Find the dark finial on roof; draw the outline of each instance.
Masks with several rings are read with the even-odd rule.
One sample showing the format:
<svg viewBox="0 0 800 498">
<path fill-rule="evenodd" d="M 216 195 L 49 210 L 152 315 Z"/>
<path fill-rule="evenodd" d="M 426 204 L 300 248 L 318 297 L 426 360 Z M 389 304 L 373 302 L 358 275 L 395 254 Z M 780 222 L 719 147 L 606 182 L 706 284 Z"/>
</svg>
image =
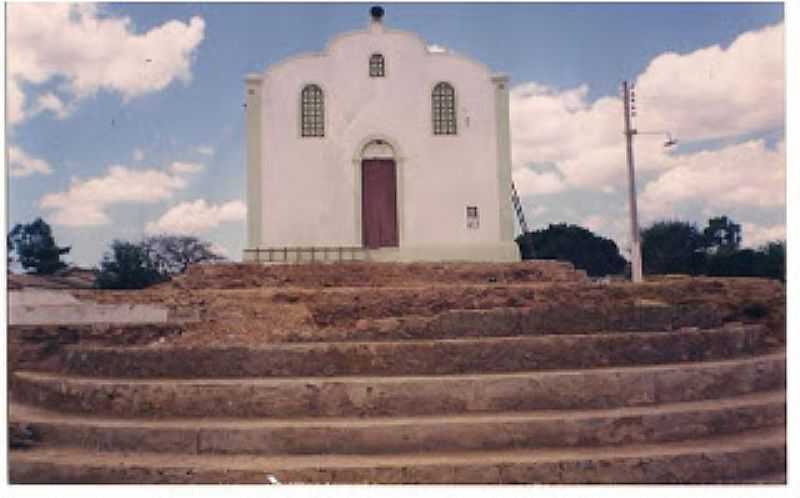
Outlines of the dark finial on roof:
<svg viewBox="0 0 800 498">
<path fill-rule="evenodd" d="M 373 20 L 380 23 L 385 13 L 383 7 L 379 6 L 373 6 L 370 10 L 370 14 Z"/>
</svg>

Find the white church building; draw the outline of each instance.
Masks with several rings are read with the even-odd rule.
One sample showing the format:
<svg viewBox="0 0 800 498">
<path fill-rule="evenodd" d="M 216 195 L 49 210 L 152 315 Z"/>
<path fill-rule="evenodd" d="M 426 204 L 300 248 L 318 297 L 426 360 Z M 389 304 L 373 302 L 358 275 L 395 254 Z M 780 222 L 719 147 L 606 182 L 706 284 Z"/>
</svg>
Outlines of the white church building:
<svg viewBox="0 0 800 498">
<path fill-rule="evenodd" d="M 367 29 L 334 36 L 321 53 L 301 54 L 246 77 L 247 244 L 244 261 L 280 261 L 354 259 L 384 261 L 518 261 L 520 257 L 513 235 L 511 180 L 508 76 L 491 73 L 485 65 L 455 53 L 432 51 L 418 35 L 384 27 L 382 8 L 373 6 Z"/>
</svg>

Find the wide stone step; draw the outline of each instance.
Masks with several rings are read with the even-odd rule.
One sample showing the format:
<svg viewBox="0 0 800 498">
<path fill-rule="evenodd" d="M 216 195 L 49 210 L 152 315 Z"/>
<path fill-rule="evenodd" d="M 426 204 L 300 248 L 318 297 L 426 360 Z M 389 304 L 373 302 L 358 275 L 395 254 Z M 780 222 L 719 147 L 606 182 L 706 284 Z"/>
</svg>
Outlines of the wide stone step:
<svg viewBox="0 0 800 498">
<path fill-rule="evenodd" d="M 752 484 L 783 485 L 787 484 L 787 480 L 786 471 L 781 472 L 776 472 L 752 477 L 742 481 L 742 480 L 730 482 L 727 483 Z"/>
<path fill-rule="evenodd" d="M 381 483 L 474 484 L 539 483 L 562 484 L 596 483 L 707 483 L 744 481 L 752 477 L 786 471 L 786 434 L 784 428 L 776 427 L 736 434 L 678 442 L 640 445 L 524 450 L 444 452 L 386 455 L 327 455 L 270 457 L 249 455 L 191 455 L 160 453 L 108 453 L 68 448 L 19 450 L 9 452 L 10 482 L 17 483 L 267 483 L 270 475 L 283 483 Z"/>
<path fill-rule="evenodd" d="M 460 284 L 562 282 L 587 282 L 586 273 L 575 269 L 570 263 L 551 260 L 537 260 L 513 263 L 463 262 L 424 263 L 348 262 L 336 264 L 276 264 L 228 263 L 208 265 L 192 265 L 182 274 L 163 286 L 185 289 L 228 289 L 262 287 L 372 287 L 417 286 L 441 283 Z"/>
<path fill-rule="evenodd" d="M 471 338 L 465 339 L 283 344 L 213 348 L 199 347 L 171 347 L 158 344 L 138 347 L 69 347 L 63 355 L 63 363 L 50 369 L 85 376 L 147 378 L 159 377 L 180 378 L 211 377 L 215 378 L 368 375 L 438 375 L 445 374 L 507 372 L 534 370 L 653 364 L 722 359 L 765 350 L 764 327 L 756 325 L 734 325 L 714 330 L 681 330 L 656 334 L 628 333 Z"/>
<path fill-rule="evenodd" d="M 67 412 L 129 416 L 164 417 L 179 416 L 261 417 L 358 416 L 448 414 L 549 409 L 607 408 L 720 398 L 779 388 L 785 385 L 785 351 L 756 356 L 718 361 L 647 366 L 525 372 L 499 374 L 379 377 L 357 376 L 286 378 L 188 379 L 134 379 L 79 377 L 37 372 L 16 372 L 11 375 L 11 395 L 20 402 Z"/>
<path fill-rule="evenodd" d="M 580 334 L 614 331 L 668 331 L 691 327 L 707 329 L 722 327 L 724 318 L 719 310 L 700 305 L 637 305 L 619 303 L 602 306 L 537 304 L 521 307 L 503 307 L 484 309 L 450 309 L 431 316 L 409 315 L 384 318 L 369 318 L 358 320 L 354 325 L 329 327 L 316 334 L 288 335 L 287 340 L 300 342 L 310 340 L 365 341 L 415 339 L 436 339 L 478 337 L 493 337 L 527 335 Z M 339 314 L 347 309 L 348 303 L 338 307 Z M 362 310 L 352 310 L 350 314 L 358 314 Z"/>
<path fill-rule="evenodd" d="M 106 345 L 139 345 L 152 343 L 160 339 L 174 338 L 183 332 L 185 325 L 181 323 L 172 322 L 157 324 L 70 324 L 28 325 L 10 326 L 8 330 L 9 334 L 9 341 L 21 345 L 38 345 L 47 350 L 54 350 L 65 346 L 77 344 Z"/>
<path fill-rule="evenodd" d="M 360 454 L 407 453 L 450 450 L 509 449 L 549 447 L 596 446 L 674 441 L 736 432 L 785 424 L 785 392 L 777 390 L 724 399 L 605 410 L 572 410 L 460 415 L 429 417 L 290 419 L 276 420 L 183 418 L 162 420 L 120 419 L 67 415 L 12 403 L 10 410 L 10 423 L 17 433 L 27 435 L 28 444 L 35 446 L 92 448 L 98 451 L 135 451 L 195 454 Z"/>
<path fill-rule="evenodd" d="M 8 357 L 10 370 L 25 369 L 46 369 L 59 368 L 62 360 L 61 352 L 70 345 L 121 346 L 141 345 L 177 337 L 183 333 L 184 325 L 179 323 L 155 323 L 151 324 L 93 324 L 71 325 L 26 325 L 8 326 Z"/>
</svg>

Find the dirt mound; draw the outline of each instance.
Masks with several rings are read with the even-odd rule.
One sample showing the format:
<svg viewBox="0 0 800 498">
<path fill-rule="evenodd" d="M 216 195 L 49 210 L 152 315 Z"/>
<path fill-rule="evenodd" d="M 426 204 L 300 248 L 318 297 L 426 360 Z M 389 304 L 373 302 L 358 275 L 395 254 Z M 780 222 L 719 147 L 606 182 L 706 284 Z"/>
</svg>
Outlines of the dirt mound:
<svg viewBox="0 0 800 498">
<path fill-rule="evenodd" d="M 585 281 L 585 273 L 576 270 L 568 263 L 553 261 L 532 261 L 517 263 L 389 263 L 351 262 L 335 264 L 285 264 L 277 265 L 249 264 L 209 264 L 192 266 L 183 274 L 161 286 L 183 289 L 228 289 L 270 287 L 299 287 L 316 288 L 339 287 L 398 287 L 436 284 L 529 283 L 549 281 Z"/>
<path fill-rule="evenodd" d="M 285 281 L 271 288 L 262 283 L 252 288 L 221 289 L 217 288 L 197 289 L 167 284 L 140 291 L 74 291 L 76 297 L 104 303 L 159 304 L 175 309 L 193 309 L 199 312 L 200 322 L 187 324 L 183 335 L 173 339 L 184 344 L 259 344 L 292 340 L 324 339 L 337 335 L 336 331 L 363 327 L 374 321 L 414 316 L 429 317 L 451 310 L 484 310 L 502 308 L 564 307 L 589 306 L 600 310 L 636 306 L 701 306 L 729 321 L 766 324 L 778 342 L 783 342 L 785 327 L 785 287 L 777 281 L 749 278 L 687 278 L 653 280 L 643 284 L 574 282 L 552 283 L 494 283 L 451 285 L 419 285 L 389 286 L 385 281 L 376 286 L 324 287 L 289 286 Z M 317 264 L 304 269 L 309 272 L 326 266 Z"/>
<path fill-rule="evenodd" d="M 92 288 L 94 281 L 94 271 L 85 269 L 72 267 L 59 271 L 52 275 L 41 275 L 8 273 L 8 286 L 9 290 L 19 290 L 23 288 L 58 289 L 88 289 Z"/>
</svg>

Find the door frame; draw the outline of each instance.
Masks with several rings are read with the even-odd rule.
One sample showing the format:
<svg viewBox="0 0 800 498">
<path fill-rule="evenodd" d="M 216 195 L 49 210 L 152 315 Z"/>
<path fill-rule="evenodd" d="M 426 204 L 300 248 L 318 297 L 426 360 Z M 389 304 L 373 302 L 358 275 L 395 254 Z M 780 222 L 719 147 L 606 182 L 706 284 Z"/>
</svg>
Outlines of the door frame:
<svg viewBox="0 0 800 498">
<path fill-rule="evenodd" d="M 369 159 L 393 159 L 395 166 L 396 198 L 396 220 L 398 236 L 398 247 L 388 247 L 380 249 L 396 249 L 404 246 L 405 240 L 405 197 L 404 186 L 405 158 L 398 146 L 396 141 L 384 135 L 371 135 L 359 142 L 352 159 L 353 197 L 353 231 L 352 235 L 353 245 L 363 247 L 362 199 L 363 194 L 362 175 L 362 161 Z M 381 145 L 386 151 L 380 154 L 375 153 L 373 145 Z"/>
<path fill-rule="evenodd" d="M 362 216 L 362 247 L 369 249 L 375 249 L 399 247 L 399 230 L 397 200 L 397 167 L 394 159 L 384 158 L 374 158 L 370 159 L 363 159 L 361 168 L 362 182 L 362 196 L 361 200 Z M 392 217 L 394 233 L 391 237 L 396 244 L 390 245 L 380 245 L 372 247 L 367 245 L 367 232 L 365 224 L 363 222 L 364 217 L 363 214 L 365 206 L 367 203 L 367 192 L 364 188 L 364 179 L 366 175 L 366 168 L 368 163 L 378 163 L 371 167 L 387 168 L 391 170 L 391 190 L 393 194 L 393 198 L 391 204 L 394 212 Z M 387 193 L 384 189 L 378 188 L 380 194 Z M 377 192 L 373 201 L 382 204 L 377 198 Z M 379 225 L 383 226 L 383 221 L 379 221 Z"/>
</svg>

